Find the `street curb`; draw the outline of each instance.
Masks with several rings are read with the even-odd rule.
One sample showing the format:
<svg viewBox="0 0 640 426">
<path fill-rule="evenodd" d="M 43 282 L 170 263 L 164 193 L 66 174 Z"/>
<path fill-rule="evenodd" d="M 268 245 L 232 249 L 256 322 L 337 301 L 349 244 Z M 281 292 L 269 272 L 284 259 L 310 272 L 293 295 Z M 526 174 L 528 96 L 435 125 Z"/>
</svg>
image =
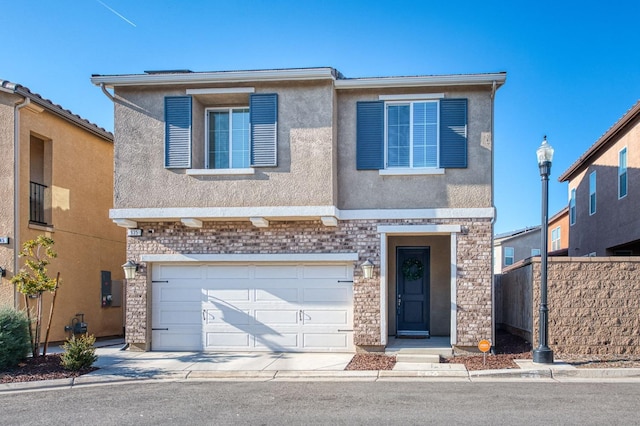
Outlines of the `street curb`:
<svg viewBox="0 0 640 426">
<path fill-rule="evenodd" d="M 6 383 L 0 384 L 0 393 L 24 390 L 36 390 L 56 388 L 67 387 L 72 387 L 74 382 L 74 378 L 65 378 L 63 379 L 56 379 L 25 382 Z"/>
<path fill-rule="evenodd" d="M 502 370 L 479 370 L 469 371 L 468 374 L 471 379 L 496 378 L 504 379 L 507 378 L 534 379 L 552 379 L 552 373 L 551 369 L 532 369 L 528 370 L 512 369 L 504 369 Z"/>
<path fill-rule="evenodd" d="M 585 368 L 581 369 L 566 370 L 564 369 L 556 370 L 552 370 L 553 376 L 557 378 L 582 378 L 586 379 L 629 378 L 640 378 L 640 368 L 610 368 L 596 369 Z"/>
</svg>

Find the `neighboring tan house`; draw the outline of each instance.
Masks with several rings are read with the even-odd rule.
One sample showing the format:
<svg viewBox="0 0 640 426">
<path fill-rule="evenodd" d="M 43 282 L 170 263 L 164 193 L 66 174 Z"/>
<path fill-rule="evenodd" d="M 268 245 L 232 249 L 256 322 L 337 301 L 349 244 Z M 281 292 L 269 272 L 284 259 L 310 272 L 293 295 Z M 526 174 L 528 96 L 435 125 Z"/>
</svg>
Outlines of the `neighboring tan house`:
<svg viewBox="0 0 640 426">
<path fill-rule="evenodd" d="M 559 182 L 568 182 L 569 198 L 569 217 L 570 227 L 568 248 L 570 256 L 640 256 L 640 216 L 637 209 L 640 204 L 640 118 L 640 100 L 601 137 L 566 171 L 559 178 Z"/>
<path fill-rule="evenodd" d="M 549 218 L 548 225 L 548 251 L 549 255 L 558 256 L 568 256 L 569 236 L 569 207 L 567 206 Z"/>
<path fill-rule="evenodd" d="M 131 347 L 146 350 L 264 351 L 330 351 L 383 350 L 391 336 L 446 336 L 452 345 L 475 347 L 480 339 L 492 339 L 492 223 L 495 213 L 492 196 L 494 95 L 506 80 L 506 73 L 407 77 L 346 78 L 332 67 L 220 72 L 167 71 L 128 75 L 94 75 L 91 80 L 115 102 L 115 204 L 109 215 L 116 224 L 128 228 L 127 257 L 139 265 L 136 276 L 127 281 L 126 338 Z M 363 265 L 373 264 L 372 278 L 365 277 Z"/>
<path fill-rule="evenodd" d="M 540 230 L 541 226 L 535 226 L 496 235 L 493 242 L 494 258 L 494 274 L 498 274 L 502 273 L 503 269 L 521 260 L 540 255 L 541 239 Z"/>
<path fill-rule="evenodd" d="M 17 257 L 24 242 L 43 234 L 53 238 L 58 256 L 48 267 L 49 276 L 54 277 L 60 272 L 61 285 L 58 291 L 50 333 L 50 342 L 62 341 L 72 335 L 65 328 L 83 320 L 87 325 L 87 331 L 97 337 L 123 335 L 123 316 L 121 280 L 124 274 L 121 266 L 125 259 L 125 233 L 107 217 L 113 198 L 113 135 L 20 85 L 0 80 L 0 148 L 4 161 L 0 163 L 0 265 L 6 272 L 0 282 L 0 305 L 24 307 L 24 296 L 16 292 L 10 280 L 24 264 L 24 259 Z M 44 327 L 47 323 L 51 295 L 46 292 L 44 302 Z"/>
</svg>

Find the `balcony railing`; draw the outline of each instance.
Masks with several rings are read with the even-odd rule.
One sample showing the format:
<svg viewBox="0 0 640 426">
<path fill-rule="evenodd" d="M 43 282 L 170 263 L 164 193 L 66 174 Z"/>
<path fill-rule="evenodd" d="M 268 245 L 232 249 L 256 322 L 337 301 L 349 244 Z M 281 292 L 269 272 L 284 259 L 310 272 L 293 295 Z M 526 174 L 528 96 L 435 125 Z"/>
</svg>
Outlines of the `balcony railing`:
<svg viewBox="0 0 640 426">
<path fill-rule="evenodd" d="M 46 225 L 47 223 L 45 217 L 45 193 L 47 186 L 34 182 L 30 182 L 30 222 L 33 223 Z"/>
</svg>

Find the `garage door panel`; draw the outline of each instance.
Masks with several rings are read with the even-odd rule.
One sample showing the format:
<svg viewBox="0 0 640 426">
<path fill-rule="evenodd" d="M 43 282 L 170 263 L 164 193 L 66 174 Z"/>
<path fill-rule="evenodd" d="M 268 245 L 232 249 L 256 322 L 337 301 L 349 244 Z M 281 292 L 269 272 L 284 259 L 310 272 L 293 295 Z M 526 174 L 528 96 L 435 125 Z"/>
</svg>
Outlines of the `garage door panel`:
<svg viewBox="0 0 640 426">
<path fill-rule="evenodd" d="M 154 288 L 154 299 L 158 302 L 166 302 L 170 303 L 181 302 L 192 302 L 201 300 L 202 294 L 202 289 L 199 287 L 174 287 L 163 286 Z"/>
<path fill-rule="evenodd" d="M 298 324 L 299 312 L 298 310 L 267 310 L 257 309 L 255 312 L 255 318 L 257 323 L 265 325 L 294 325 Z"/>
<path fill-rule="evenodd" d="M 256 333 L 254 336 L 255 347 L 273 351 L 290 350 L 298 348 L 299 337 L 297 332 L 290 332 L 288 333 L 284 332 L 279 334 L 264 334 Z"/>
<path fill-rule="evenodd" d="M 298 279 L 298 265 L 280 265 L 276 266 L 266 265 L 262 265 L 255 268 L 255 278 L 259 280 L 262 279 Z"/>
<path fill-rule="evenodd" d="M 202 277 L 202 270 L 199 268 L 194 268 L 191 266 L 183 265 L 185 266 L 173 265 L 161 265 L 157 266 L 154 266 L 154 280 L 170 279 L 174 279 L 187 280 L 196 279 L 200 280 Z"/>
<path fill-rule="evenodd" d="M 256 289 L 255 298 L 256 302 L 267 301 L 278 301 L 293 302 L 297 302 L 299 297 L 299 293 L 297 288 L 272 288 L 262 288 Z"/>
<path fill-rule="evenodd" d="M 222 265 L 218 266 L 209 266 L 205 267 L 206 271 L 206 279 L 248 279 L 250 276 L 250 270 L 248 266 L 228 265 L 229 266 Z"/>
<path fill-rule="evenodd" d="M 195 309 L 191 309 L 175 307 L 160 310 L 158 314 L 159 316 L 158 321 L 156 325 L 164 327 L 174 325 L 186 325 L 201 326 L 202 318 L 199 307 Z"/>
<path fill-rule="evenodd" d="M 304 265 L 303 268 L 303 272 L 302 277 L 309 279 L 347 279 L 349 275 L 348 269 L 346 265 Z"/>
<path fill-rule="evenodd" d="M 242 289 L 220 289 L 206 290 L 207 300 L 213 302 L 227 301 L 231 302 L 240 301 L 250 301 L 250 291 L 247 287 Z"/>
<path fill-rule="evenodd" d="M 180 351 L 189 350 L 197 351 L 202 350 L 202 336 L 201 329 L 194 330 L 194 328 L 191 327 L 187 328 L 177 328 L 171 331 L 153 331 L 153 348 L 156 350 L 164 350 L 168 351 L 172 350 L 176 350 Z"/>
<path fill-rule="evenodd" d="M 347 349 L 350 336 L 345 333 L 304 333 L 303 338 L 303 348 L 307 349 L 324 350 Z"/>
<path fill-rule="evenodd" d="M 349 313 L 345 310 L 341 311 L 335 310 L 314 310 L 306 309 L 304 312 L 304 322 L 305 326 L 310 325 L 321 325 L 328 324 L 346 326 L 349 320 Z"/>
<path fill-rule="evenodd" d="M 207 332 L 205 335 L 205 346 L 208 348 L 218 349 L 227 348 L 233 348 L 249 350 L 251 346 L 252 340 L 250 334 L 245 332 L 223 331 L 221 332 Z"/>
<path fill-rule="evenodd" d="M 231 309 L 229 310 L 209 309 L 205 309 L 205 324 L 210 324 L 217 325 L 224 324 L 247 325 L 251 324 L 254 321 L 250 314 L 250 310 L 235 310 Z"/>
<path fill-rule="evenodd" d="M 341 302 L 345 304 L 351 304 L 351 295 L 347 288 L 305 288 L 303 291 L 303 303 L 330 303 Z"/>
</svg>

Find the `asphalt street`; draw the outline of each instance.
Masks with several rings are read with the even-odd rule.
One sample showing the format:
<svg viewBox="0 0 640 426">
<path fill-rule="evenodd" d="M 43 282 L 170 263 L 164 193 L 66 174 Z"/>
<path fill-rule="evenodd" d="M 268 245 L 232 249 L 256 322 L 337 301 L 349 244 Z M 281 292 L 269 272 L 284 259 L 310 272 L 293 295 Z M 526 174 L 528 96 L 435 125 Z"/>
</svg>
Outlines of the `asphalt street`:
<svg viewBox="0 0 640 426">
<path fill-rule="evenodd" d="M 54 424 L 58 425 L 173 424 L 208 425 L 247 424 L 254 425 L 307 424 L 450 424 L 473 425 L 572 425 L 639 424 L 640 386 L 636 383 L 470 382 L 360 382 L 318 381 L 264 382 L 241 381 L 235 382 L 205 381 L 177 382 L 143 382 L 55 389 L 36 392 L 15 392 L 0 395 L 0 423 L 10 425 Z"/>
</svg>

